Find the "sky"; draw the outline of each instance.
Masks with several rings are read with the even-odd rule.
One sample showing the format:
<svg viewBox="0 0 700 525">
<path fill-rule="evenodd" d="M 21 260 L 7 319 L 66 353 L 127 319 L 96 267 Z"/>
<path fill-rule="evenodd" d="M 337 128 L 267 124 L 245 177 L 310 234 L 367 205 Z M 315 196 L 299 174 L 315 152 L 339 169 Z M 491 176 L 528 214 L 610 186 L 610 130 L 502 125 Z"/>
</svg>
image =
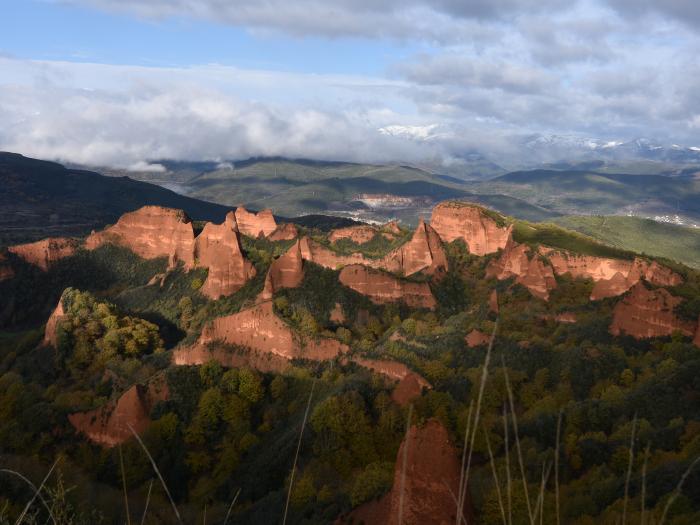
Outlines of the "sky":
<svg viewBox="0 0 700 525">
<path fill-rule="evenodd" d="M 523 144 L 540 135 L 619 142 L 644 137 L 670 144 L 700 145 L 700 1 L 689 0 L 0 0 L 0 149 L 37 157 L 95 165 L 142 168 L 157 159 L 224 160 L 270 155 L 365 162 L 435 162 L 449 165 L 476 151 L 495 161 L 523 156 Z"/>
</svg>

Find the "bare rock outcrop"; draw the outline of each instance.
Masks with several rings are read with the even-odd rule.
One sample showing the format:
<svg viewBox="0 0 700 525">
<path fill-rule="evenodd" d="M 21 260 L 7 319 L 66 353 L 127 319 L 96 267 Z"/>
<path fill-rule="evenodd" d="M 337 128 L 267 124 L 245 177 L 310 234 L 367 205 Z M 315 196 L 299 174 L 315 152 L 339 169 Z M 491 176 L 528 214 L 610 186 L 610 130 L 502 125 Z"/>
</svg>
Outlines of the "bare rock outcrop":
<svg viewBox="0 0 700 525">
<path fill-rule="evenodd" d="M 694 339 L 693 341 L 696 346 L 700 347 L 700 315 L 698 318 L 697 327 Z"/>
<path fill-rule="evenodd" d="M 448 243 L 458 239 L 463 239 L 466 243 L 470 253 L 481 256 L 492 253 L 504 248 L 511 236 L 512 226 L 505 227 L 501 226 L 480 207 L 476 205 L 452 201 L 447 201 L 434 206 L 430 223 L 443 241 Z"/>
<path fill-rule="evenodd" d="M 245 347 L 259 352 L 272 354 L 289 360 L 299 358 L 314 360 L 329 360 L 349 350 L 347 346 L 334 339 L 326 338 L 310 339 L 304 340 L 274 313 L 271 301 L 266 301 L 232 315 L 217 318 L 205 327 L 195 346 L 207 345 L 217 342 Z M 191 349 L 184 348 L 174 351 L 174 362 L 182 361 Z"/>
<path fill-rule="evenodd" d="M 283 373 L 291 367 L 291 363 L 287 358 L 261 351 L 246 349 L 239 351 L 231 351 L 220 346 L 196 345 L 179 349 L 173 353 L 173 365 L 202 365 L 210 361 L 216 361 L 224 367 L 233 368 L 249 367 L 265 373 Z"/>
<path fill-rule="evenodd" d="M 235 217 L 238 224 L 239 231 L 243 234 L 254 238 L 261 237 L 266 237 L 272 234 L 277 229 L 277 225 L 271 210 L 266 209 L 256 213 L 250 212 L 243 207 L 238 207 L 235 211 Z"/>
<path fill-rule="evenodd" d="M 0 252 L 0 282 L 13 278 L 15 274 L 14 270 L 11 265 L 10 262 L 5 254 Z"/>
<path fill-rule="evenodd" d="M 494 289 L 491 294 L 489 300 L 489 312 L 493 313 L 497 315 L 498 315 L 500 310 L 499 307 L 499 299 L 497 290 Z"/>
<path fill-rule="evenodd" d="M 391 252 L 378 263 L 374 265 L 395 273 L 408 276 L 421 272 L 431 275 L 440 275 L 447 271 L 448 264 L 446 254 L 442 245 L 442 240 L 435 230 L 421 219 L 410 241 L 404 244 Z"/>
<path fill-rule="evenodd" d="M 475 329 L 465 336 L 465 341 L 468 347 L 472 348 L 483 345 L 488 345 L 490 341 L 490 336 L 480 331 Z"/>
<path fill-rule="evenodd" d="M 279 225 L 267 238 L 271 241 L 280 241 L 291 240 L 297 238 L 299 232 L 297 228 L 294 224 L 288 223 L 284 223 Z"/>
<path fill-rule="evenodd" d="M 398 525 L 399 514 L 403 516 L 402 525 L 450 525 L 457 522 L 457 508 L 453 495 L 459 493 L 460 477 L 460 464 L 458 452 L 450 441 L 448 433 L 444 426 L 434 418 L 427 421 L 423 427 L 411 426 L 398 451 L 392 490 L 379 500 L 365 503 L 340 520 L 341 523 L 363 523 L 367 525 Z M 470 524 L 472 521 L 471 502 L 467 497 L 462 511 Z M 401 504 L 403 511 L 399 511 Z"/>
<path fill-rule="evenodd" d="M 334 251 L 307 237 L 303 237 L 300 242 L 301 251 L 303 259 L 333 270 L 339 269 L 345 266 L 356 264 L 371 265 L 376 264 L 377 260 L 372 260 L 365 257 L 359 253 L 354 253 L 350 255 L 343 255 L 339 254 Z"/>
<path fill-rule="evenodd" d="M 303 261 L 301 251 L 300 241 L 298 240 L 283 255 L 274 260 L 271 264 L 266 277 L 264 288 L 258 298 L 258 301 L 263 301 L 271 299 L 274 293 L 283 288 L 295 288 L 299 286 L 303 280 Z"/>
<path fill-rule="evenodd" d="M 350 359 L 351 362 L 380 374 L 392 380 L 401 381 L 408 377 L 411 374 L 415 375 L 421 388 L 431 388 L 431 385 L 425 379 L 411 371 L 412 370 L 402 363 L 394 361 L 372 359 L 355 356 Z"/>
<path fill-rule="evenodd" d="M 335 303 L 335 304 L 329 315 L 329 320 L 333 323 L 339 324 L 343 324 L 346 322 L 346 318 L 344 310 L 340 303 Z"/>
<path fill-rule="evenodd" d="M 494 277 L 500 280 L 516 277 L 516 282 L 526 287 L 532 295 L 548 301 L 550 291 L 556 288 L 556 280 L 551 266 L 545 264 L 537 253 L 533 253 L 527 245 L 515 243 L 511 238 L 506 245 L 500 257 L 490 263 L 487 269 L 487 277 Z"/>
<path fill-rule="evenodd" d="M 681 283 L 682 279 L 678 274 L 654 261 L 650 262 L 638 257 L 631 260 L 618 259 L 576 254 L 563 250 L 557 250 L 546 247 L 540 247 L 540 253 L 547 256 L 554 269 L 555 273 L 559 275 L 568 274 L 575 278 L 591 278 L 595 283 L 591 296 L 592 301 L 621 295 L 630 289 L 642 279 L 658 286 L 674 286 Z"/>
<path fill-rule="evenodd" d="M 392 392 L 391 395 L 392 400 L 400 406 L 406 406 L 421 395 L 424 386 L 422 384 L 425 380 L 417 374 L 413 373 L 410 373 L 401 379 Z"/>
<path fill-rule="evenodd" d="M 382 304 L 401 301 L 412 307 L 434 309 L 437 303 L 427 282 L 412 282 L 399 279 L 385 272 L 373 269 L 360 265 L 352 265 L 343 268 L 338 278 L 342 284 L 370 298 L 371 301 L 377 304 Z"/>
<path fill-rule="evenodd" d="M 638 339 L 668 336 L 677 331 L 684 335 L 692 337 L 696 331 L 695 323 L 691 321 L 685 321 L 677 317 L 674 311 L 675 307 L 682 302 L 681 298 L 673 296 L 666 290 L 662 288 L 649 290 L 642 282 L 638 282 L 620 302 L 615 307 L 613 311 L 613 319 L 609 332 L 614 335 L 626 334 Z"/>
<path fill-rule="evenodd" d="M 70 414 L 68 418 L 72 426 L 90 440 L 98 444 L 108 447 L 112 447 L 124 442 L 133 437 L 130 427 L 139 435 L 146 430 L 151 421 L 150 412 L 158 401 L 166 400 L 169 394 L 167 384 L 163 379 L 150 382 L 147 386 L 139 385 L 134 385 L 125 392 L 115 401 L 110 402 L 104 407 L 86 412 Z"/>
<path fill-rule="evenodd" d="M 181 261 L 188 270 L 194 266 L 194 232 L 191 220 L 184 211 L 156 206 L 144 206 L 138 210 L 122 215 L 117 223 L 99 232 L 93 232 L 87 239 L 85 245 L 87 249 L 94 249 L 106 243 L 111 243 L 126 247 L 142 258 L 149 259 L 160 257 L 168 257 L 170 268 L 174 267 Z"/>
<path fill-rule="evenodd" d="M 57 305 L 51 314 L 46 323 L 43 341 L 43 346 L 51 346 L 55 348 L 57 347 L 57 329 L 58 323 L 64 319 L 66 315 L 63 306 L 63 297 L 60 297 Z"/>
<path fill-rule="evenodd" d="M 194 251 L 197 264 L 208 269 L 208 276 L 200 291 L 205 295 L 214 299 L 234 293 L 257 274 L 253 264 L 244 257 L 234 213 L 229 211 L 224 222 L 219 225 L 207 222 L 201 233 L 195 239 Z"/>
<path fill-rule="evenodd" d="M 54 238 L 48 238 L 35 242 L 17 245 L 8 247 L 8 251 L 16 255 L 24 260 L 28 263 L 37 267 L 46 272 L 53 264 L 62 259 L 71 256 L 77 251 L 79 244 L 77 240 L 63 237 L 56 237 Z"/>
<path fill-rule="evenodd" d="M 380 231 L 378 227 L 362 224 L 332 230 L 328 237 L 330 242 L 335 243 L 342 239 L 348 239 L 357 244 L 363 244 L 373 239 Z"/>
</svg>

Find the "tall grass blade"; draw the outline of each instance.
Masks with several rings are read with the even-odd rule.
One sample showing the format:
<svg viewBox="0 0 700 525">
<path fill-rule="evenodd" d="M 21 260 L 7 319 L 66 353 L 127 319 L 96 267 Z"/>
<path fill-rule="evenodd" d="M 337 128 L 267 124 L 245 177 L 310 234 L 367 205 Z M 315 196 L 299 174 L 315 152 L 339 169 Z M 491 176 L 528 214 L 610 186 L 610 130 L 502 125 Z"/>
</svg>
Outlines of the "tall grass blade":
<svg viewBox="0 0 700 525">
<path fill-rule="evenodd" d="M 461 509 L 463 508 L 462 501 L 462 497 L 466 459 L 468 441 L 469 443 L 470 428 L 473 410 L 473 400 L 470 400 L 467 420 L 465 430 L 461 462 L 459 488 L 458 497 L 456 503 L 457 507 L 456 512 L 456 525 L 459 525 L 462 519 L 462 513 Z"/>
<path fill-rule="evenodd" d="M 406 473 L 408 458 L 408 451 L 410 442 L 409 437 L 413 407 L 412 403 L 409 407 L 407 420 L 405 446 L 404 446 L 402 462 L 402 469 L 400 487 L 400 491 L 398 515 L 398 525 L 403 525 L 403 513 L 405 493 L 405 487 Z"/>
<path fill-rule="evenodd" d="M 48 504 L 36 487 L 30 480 L 20 473 L 9 469 L 0 469 L 0 472 L 5 473 L 16 476 L 26 483 L 37 495 L 39 499 L 44 506 L 47 511 L 52 522 L 56 525 L 58 524 L 53 514 L 51 509 Z"/>
<path fill-rule="evenodd" d="M 149 485 L 146 501 L 140 524 L 143 525 L 145 522 L 150 501 L 150 499 L 153 483 L 153 479 L 151 479 Z"/>
<path fill-rule="evenodd" d="M 487 430 L 484 426 L 484 434 L 487 446 L 492 473 L 497 493 L 498 501 L 503 523 L 504 525 L 508 524 L 499 480 L 495 463 L 491 445 Z"/>
<path fill-rule="evenodd" d="M 521 474 L 527 510 L 530 523 L 534 525 L 533 512 L 529 494 L 522 452 L 519 438 L 519 434 L 513 394 L 509 379 L 508 373 L 505 364 L 505 359 L 503 359 L 502 364 L 505 378 L 505 382 L 511 413 L 513 424 L 514 435 L 518 460 Z"/>
<path fill-rule="evenodd" d="M 127 423 L 127 426 L 138 442 L 148 458 L 164 489 L 179 523 L 183 523 L 181 517 L 169 490 L 155 461 L 140 437 L 135 431 L 132 426 Z"/>
<path fill-rule="evenodd" d="M 283 519 L 283 525 L 286 524 L 291 497 L 297 462 L 300 451 L 303 435 L 311 404 L 313 394 L 316 382 L 316 378 L 314 378 L 307 403 L 303 419 L 300 433 L 296 451 L 291 473 L 290 480 Z"/>
<path fill-rule="evenodd" d="M 125 508 L 126 516 L 128 525 L 131 525 L 130 517 L 130 513 L 127 489 L 124 467 L 123 457 L 121 444 L 119 444 L 118 447 L 121 474 Z"/>
<path fill-rule="evenodd" d="M 241 490 L 241 488 L 239 488 L 236 493 L 233 499 L 232 500 L 227 512 L 223 525 L 227 524 L 231 513 L 240 494 Z"/>
<path fill-rule="evenodd" d="M 57 465 L 60 459 L 58 457 L 39 486 L 34 493 L 32 497 L 26 505 L 23 510 L 23 511 L 16 521 L 14 525 L 19 525 L 23 521 L 26 514 L 34 501 L 38 496 L 41 491 Z"/>
<path fill-rule="evenodd" d="M 641 499 L 641 511 L 640 524 L 645 525 L 646 503 L 646 479 L 648 458 L 650 450 L 650 443 L 648 443 L 645 450 L 644 456 L 644 460 L 642 470 L 642 476 Z"/>
<path fill-rule="evenodd" d="M 634 460 L 634 445 L 637 420 L 637 414 L 635 413 L 633 420 L 630 442 L 628 467 L 626 477 L 624 491 L 622 525 L 626 525 L 627 511 L 629 492 L 629 488 Z"/>
<path fill-rule="evenodd" d="M 684 473 L 674 491 L 672 495 L 667 502 L 665 506 L 660 520 L 658 525 L 663 525 L 666 519 L 667 514 L 670 508 L 676 499 L 679 495 L 683 485 L 686 479 L 689 475 L 692 470 L 700 461 L 700 456 L 698 456 L 691 464 L 688 468 Z"/>
<path fill-rule="evenodd" d="M 508 524 L 512 525 L 512 487 L 509 442 L 509 437 L 507 417 L 507 409 L 504 402 L 503 409 L 504 442 L 506 470 L 506 492 L 508 520 Z"/>
</svg>

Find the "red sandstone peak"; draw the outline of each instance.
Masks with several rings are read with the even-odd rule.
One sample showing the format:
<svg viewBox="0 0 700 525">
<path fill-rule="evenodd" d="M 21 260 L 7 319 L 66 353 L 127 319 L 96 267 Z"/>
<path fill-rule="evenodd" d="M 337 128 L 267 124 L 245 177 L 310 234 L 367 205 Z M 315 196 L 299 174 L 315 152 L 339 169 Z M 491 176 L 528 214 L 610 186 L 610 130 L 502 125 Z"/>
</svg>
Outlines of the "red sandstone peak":
<svg viewBox="0 0 700 525">
<path fill-rule="evenodd" d="M 427 282 L 418 283 L 399 279 L 387 273 L 360 265 L 351 265 L 342 269 L 338 278 L 342 284 L 360 293 L 369 297 L 372 302 L 379 304 L 402 301 L 411 307 L 434 309 L 437 303 Z"/>
<path fill-rule="evenodd" d="M 295 288 L 299 286 L 303 280 L 303 262 L 300 243 L 298 239 L 284 254 L 272 262 L 267 274 L 263 291 L 258 298 L 259 301 L 271 299 L 275 292 L 283 288 Z"/>
<path fill-rule="evenodd" d="M 330 360 L 349 350 L 347 346 L 334 339 L 324 338 L 303 340 L 281 319 L 274 312 L 272 302 L 266 301 L 232 315 L 217 318 L 205 327 L 194 348 L 218 342 L 245 347 L 261 353 L 271 354 L 290 360 L 296 358 L 315 360 Z M 174 351 L 173 361 L 178 364 L 191 364 L 186 359 L 193 354 L 191 347 Z"/>
<path fill-rule="evenodd" d="M 65 312 L 63 306 L 63 297 L 61 296 L 56 307 L 51 314 L 45 326 L 45 332 L 43 340 L 43 345 L 48 346 L 57 347 L 57 325 L 65 316 Z"/>
<path fill-rule="evenodd" d="M 490 340 L 490 336 L 480 331 L 475 329 L 470 332 L 465 338 L 465 341 L 468 347 L 473 348 L 481 345 L 485 345 L 489 344 Z"/>
<path fill-rule="evenodd" d="M 406 406 L 421 395 L 423 386 L 422 386 L 421 381 L 425 381 L 422 377 L 414 373 L 409 373 L 402 379 L 401 379 L 392 392 L 391 396 L 392 400 L 400 406 Z"/>
<path fill-rule="evenodd" d="M 439 235 L 444 242 L 448 243 L 458 239 L 463 239 L 466 243 L 470 253 L 481 256 L 503 249 L 511 236 L 512 226 L 502 227 L 479 206 L 454 201 L 442 202 L 433 208 L 431 225 Z"/>
<path fill-rule="evenodd" d="M 332 230 L 328 238 L 331 243 L 335 243 L 342 239 L 349 239 L 357 244 L 363 244 L 372 240 L 377 233 L 379 233 L 379 229 L 370 225 L 361 224 Z"/>
<path fill-rule="evenodd" d="M 183 262 L 186 269 L 191 269 L 194 265 L 194 233 L 191 221 L 184 211 L 158 206 L 144 206 L 138 210 L 123 214 L 115 225 L 111 226 L 100 232 L 93 232 L 87 239 L 85 245 L 87 249 L 94 249 L 106 243 L 111 243 L 126 247 L 142 258 L 148 259 L 166 256 L 169 260 L 169 267 L 175 267 L 179 261 Z"/>
<path fill-rule="evenodd" d="M 241 233 L 250 237 L 256 238 L 261 236 L 266 237 L 271 234 L 277 229 L 277 225 L 271 210 L 267 209 L 261 211 L 257 213 L 248 212 L 243 206 L 236 208 L 235 215 L 239 229 Z"/>
<path fill-rule="evenodd" d="M 195 257 L 199 266 L 208 268 L 208 276 L 200 291 L 205 295 L 213 299 L 230 295 L 238 290 L 249 280 L 255 276 L 256 271 L 252 263 L 244 257 L 240 241 L 240 235 L 237 229 L 237 222 L 233 213 L 229 212 L 223 224 L 218 225 L 208 222 L 195 240 L 194 249 Z"/>
<path fill-rule="evenodd" d="M 269 241 L 280 241 L 291 240 L 297 238 L 298 234 L 298 228 L 293 224 L 289 223 L 285 223 L 278 226 L 268 237 Z"/>
<path fill-rule="evenodd" d="M 81 413 L 75 413 L 68 416 L 69 421 L 74 428 L 92 441 L 104 446 L 111 447 L 129 440 L 133 435 L 129 427 L 139 434 L 146 430 L 151 421 L 150 416 L 151 409 L 159 401 L 166 400 L 169 395 L 166 382 L 162 379 L 150 382 L 147 386 L 134 385 L 125 392 L 116 400 L 101 408 Z"/>
<path fill-rule="evenodd" d="M 454 496 L 459 493 L 460 477 L 460 463 L 457 451 L 450 441 L 448 433 L 444 426 L 434 418 L 427 421 L 423 427 L 412 426 L 403 441 L 397 454 L 393 488 L 378 501 L 371 501 L 357 508 L 341 521 L 345 523 L 364 523 L 368 525 L 398 525 L 399 514 L 403 517 L 401 525 L 451 525 L 457 522 L 457 511 Z M 467 496 L 463 512 L 471 524 L 471 504 Z"/>
<path fill-rule="evenodd" d="M 556 280 L 551 266 L 545 264 L 537 254 L 533 254 L 527 245 L 519 244 L 510 239 L 506 245 L 499 259 L 492 260 L 487 269 L 487 277 L 494 277 L 500 280 L 516 277 L 516 282 L 526 287 L 532 295 L 548 301 L 550 291 L 556 288 Z"/>
<path fill-rule="evenodd" d="M 443 248 L 441 239 L 435 230 L 430 226 L 426 225 L 422 218 L 421 218 L 411 240 L 390 253 L 377 266 L 387 270 L 409 276 L 422 271 L 429 275 L 441 274 L 446 271 L 448 266 L 447 257 Z"/>
<path fill-rule="evenodd" d="M 4 253 L 0 253 L 0 282 L 10 279 L 15 275 L 12 267 L 7 257 Z"/>
<path fill-rule="evenodd" d="M 369 265 L 378 263 L 376 261 L 365 258 L 362 254 L 358 253 L 347 255 L 341 255 L 331 250 L 311 239 L 304 237 L 300 241 L 300 247 L 303 259 L 312 262 L 321 266 L 335 270 L 347 265 L 358 264 L 364 264 Z"/>
<path fill-rule="evenodd" d="M 23 259 L 28 263 L 38 267 L 45 272 L 57 261 L 66 257 L 72 256 L 77 250 L 79 243 L 74 239 L 58 237 L 56 238 L 48 238 L 38 241 L 30 243 L 11 246 L 7 250 Z"/>
<path fill-rule="evenodd" d="M 613 320 L 609 331 L 614 335 L 626 334 L 638 339 L 668 336 L 678 331 L 684 335 L 692 337 L 696 331 L 695 323 L 679 319 L 675 314 L 674 308 L 682 302 L 681 298 L 673 296 L 666 290 L 662 288 L 649 290 L 642 282 L 638 282 L 621 301 L 617 303 L 613 311 Z"/>
<path fill-rule="evenodd" d="M 382 225 L 381 229 L 382 231 L 396 235 L 400 235 L 402 233 L 399 225 L 397 221 L 395 220 L 394 220 Z"/>
</svg>

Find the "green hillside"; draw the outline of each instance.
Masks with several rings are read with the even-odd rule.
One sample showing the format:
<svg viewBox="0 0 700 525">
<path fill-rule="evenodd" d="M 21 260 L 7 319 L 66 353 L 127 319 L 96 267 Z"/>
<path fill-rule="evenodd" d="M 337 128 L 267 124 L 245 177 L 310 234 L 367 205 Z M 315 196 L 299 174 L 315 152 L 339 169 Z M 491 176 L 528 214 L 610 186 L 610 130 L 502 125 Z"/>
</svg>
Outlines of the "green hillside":
<svg viewBox="0 0 700 525">
<path fill-rule="evenodd" d="M 645 254 L 672 259 L 695 268 L 700 268 L 700 229 L 691 228 L 635 217 L 613 216 L 564 216 L 552 221 L 566 228 L 578 231 L 612 246 Z"/>
</svg>

